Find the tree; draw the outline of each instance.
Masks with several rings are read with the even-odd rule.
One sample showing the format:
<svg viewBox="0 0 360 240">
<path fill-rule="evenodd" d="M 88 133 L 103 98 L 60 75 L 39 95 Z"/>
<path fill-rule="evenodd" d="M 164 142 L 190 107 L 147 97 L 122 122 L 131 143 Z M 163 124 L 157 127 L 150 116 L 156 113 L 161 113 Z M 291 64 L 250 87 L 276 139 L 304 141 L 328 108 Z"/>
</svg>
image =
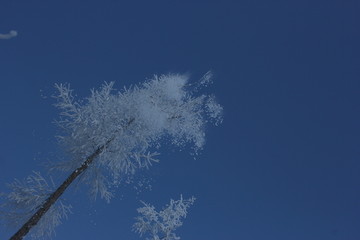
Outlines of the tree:
<svg viewBox="0 0 360 240">
<path fill-rule="evenodd" d="M 109 189 L 127 176 L 132 175 L 140 168 L 149 168 L 154 162 L 158 162 L 156 149 L 160 147 L 162 143 L 167 142 L 179 147 L 191 144 L 195 153 L 202 149 L 205 141 L 204 126 L 209 121 L 216 125 L 222 122 L 222 108 L 211 95 L 198 94 L 199 89 L 203 86 L 207 86 L 211 81 L 212 73 L 208 72 L 200 81 L 190 84 L 186 75 L 172 74 L 157 76 L 138 85 L 116 92 L 113 87 L 114 83 L 106 83 L 98 90 L 91 90 L 91 96 L 81 101 L 76 101 L 68 84 L 55 84 L 58 91 L 56 107 L 60 109 L 60 118 L 57 123 L 64 133 L 58 137 L 60 143 L 69 157 L 67 161 L 55 164 L 53 168 L 71 173 L 67 178 L 56 190 L 38 173 L 29 177 L 25 182 L 17 181 L 9 186 L 13 191 L 2 196 L 7 200 L 4 206 L 13 210 L 2 215 L 7 219 L 13 220 L 15 216 L 22 215 L 27 221 L 11 239 L 22 239 L 35 225 L 40 226 L 34 232 L 34 236 L 41 236 L 46 233 L 51 233 L 60 220 L 69 211 L 69 207 L 57 200 L 75 179 L 89 185 L 91 194 L 94 198 L 99 196 L 109 202 L 113 194 Z"/>
</svg>

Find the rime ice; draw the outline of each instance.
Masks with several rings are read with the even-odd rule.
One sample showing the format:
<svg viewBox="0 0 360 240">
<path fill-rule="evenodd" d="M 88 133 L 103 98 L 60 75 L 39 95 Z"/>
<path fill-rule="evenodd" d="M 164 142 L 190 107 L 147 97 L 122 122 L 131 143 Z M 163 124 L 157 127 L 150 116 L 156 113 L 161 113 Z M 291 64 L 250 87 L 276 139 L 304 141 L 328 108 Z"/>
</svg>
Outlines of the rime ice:
<svg viewBox="0 0 360 240">
<path fill-rule="evenodd" d="M 91 194 L 95 199 L 98 195 L 108 201 L 113 195 L 110 189 L 132 176 L 138 169 L 150 167 L 153 163 L 158 162 L 157 157 L 158 153 L 153 150 L 158 149 L 162 143 L 169 143 L 179 147 L 191 145 L 195 152 L 202 149 L 205 142 L 205 135 L 204 131 L 206 122 L 220 123 L 222 119 L 222 107 L 215 101 L 214 97 L 206 95 L 195 95 L 201 87 L 210 84 L 212 75 L 209 71 L 197 84 L 189 84 L 188 76 L 176 74 L 157 76 L 143 83 L 118 92 L 114 91 L 113 87 L 114 83 L 104 83 L 100 89 L 91 91 L 91 96 L 83 100 L 75 100 L 68 84 L 56 84 L 58 92 L 56 105 L 60 110 L 61 117 L 57 122 L 64 134 L 57 137 L 69 156 L 69 161 L 55 164 L 54 168 L 71 172 L 67 180 L 63 183 L 65 187 L 56 189 L 45 180 L 39 173 L 35 173 L 27 178 L 24 182 L 16 181 L 9 185 L 11 193 L 0 194 L 6 201 L 2 206 L 7 212 L 0 212 L 2 217 L 16 225 L 32 221 L 32 216 L 38 217 L 29 234 L 35 237 L 46 237 L 54 233 L 54 228 L 61 223 L 61 219 L 70 211 L 70 206 L 64 205 L 61 199 L 52 201 L 55 192 L 58 198 L 76 178 L 89 185 Z M 146 232 L 148 227 L 156 227 L 152 234 L 155 239 L 160 239 L 158 234 L 162 234 L 163 239 L 180 239 L 172 232 L 183 223 L 179 220 L 186 216 L 187 208 L 193 203 L 194 199 L 185 200 L 181 199 L 176 201 L 171 200 L 170 205 L 160 212 L 156 212 L 152 206 L 146 204 L 137 211 L 144 216 L 138 218 L 138 222 L 135 226 L 141 234 Z M 45 211 L 44 202 L 48 203 Z M 44 210 L 42 216 L 38 211 Z"/>
<path fill-rule="evenodd" d="M 167 240 L 179 240 L 180 238 L 174 232 L 178 227 L 182 226 L 182 218 L 186 218 L 187 213 L 187 209 L 194 203 L 195 199 L 194 197 L 184 200 L 181 195 L 179 200 L 170 200 L 170 204 L 166 205 L 164 209 L 158 212 L 156 211 L 154 206 L 143 202 L 144 207 L 138 208 L 137 210 L 140 215 L 136 218 L 136 222 L 133 226 L 134 231 L 139 233 L 141 236 L 147 234 L 151 236 L 151 238 L 146 238 L 149 240 L 158 240 L 162 239 Z"/>
<path fill-rule="evenodd" d="M 109 201 L 112 195 L 109 189 L 114 182 L 118 182 L 121 177 L 128 174 L 133 174 L 139 168 L 148 168 L 152 163 L 158 161 L 153 157 L 157 154 L 152 152 L 155 146 L 159 146 L 162 138 L 169 139 L 172 144 L 181 147 L 191 143 L 195 152 L 203 147 L 205 140 L 204 125 L 209 120 L 218 123 L 222 117 L 222 107 L 216 103 L 212 96 L 204 95 L 195 96 L 188 86 L 188 75 L 170 74 L 168 75 L 156 76 L 142 84 L 117 92 L 113 90 L 114 83 L 106 83 L 98 90 L 91 90 L 91 96 L 83 101 L 76 101 L 69 86 L 61 84 L 56 85 L 59 93 L 57 97 L 58 101 L 56 105 L 61 111 L 61 118 L 58 122 L 60 127 L 64 129 L 64 135 L 58 138 L 71 157 L 70 161 L 59 164 L 57 167 L 63 170 L 72 171 L 83 162 L 84 156 L 88 156 L 101 146 L 107 146 L 100 156 L 84 174 L 83 181 L 89 184 L 93 197 L 99 195 Z M 206 84 L 210 82 L 211 73 L 207 73 L 197 85 Z M 109 171 L 113 179 L 109 179 L 104 177 Z"/>
<path fill-rule="evenodd" d="M 5 212 L 0 212 L 5 223 L 10 227 L 18 227 L 28 220 L 37 209 L 50 195 L 54 191 L 55 187 L 53 184 L 49 184 L 43 176 L 38 172 L 33 172 L 33 174 L 27 177 L 24 181 L 16 180 L 7 186 L 13 191 L 8 194 L 2 194 L 6 201 L 1 207 L 7 211 Z M 57 226 L 61 224 L 63 218 L 66 218 L 69 213 L 71 213 L 71 206 L 65 204 L 60 200 L 55 204 L 49 210 L 32 230 L 29 234 L 34 238 L 49 237 L 54 233 Z"/>
</svg>

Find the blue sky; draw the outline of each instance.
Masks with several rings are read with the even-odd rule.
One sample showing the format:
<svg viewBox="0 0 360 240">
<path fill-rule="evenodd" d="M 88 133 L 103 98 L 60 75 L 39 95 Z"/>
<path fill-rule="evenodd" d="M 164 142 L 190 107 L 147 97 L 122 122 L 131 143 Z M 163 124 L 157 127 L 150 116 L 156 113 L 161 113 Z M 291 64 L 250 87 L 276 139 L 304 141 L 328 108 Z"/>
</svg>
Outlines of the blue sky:
<svg viewBox="0 0 360 240">
<path fill-rule="evenodd" d="M 50 96 L 55 92 L 54 83 L 69 82 L 80 97 L 86 97 L 91 88 L 98 87 L 105 81 L 116 81 L 116 88 L 138 83 L 153 75 L 171 72 L 189 73 L 195 81 L 210 69 L 215 73 L 215 82 L 207 91 L 215 94 L 225 110 L 223 124 L 218 127 L 209 126 L 207 130 L 207 143 L 201 155 L 195 161 L 186 148 L 182 150 L 165 148 L 161 151 L 161 162 L 142 175 L 153 189 L 139 191 L 130 186 L 118 189 L 116 197 L 108 204 L 101 200 L 93 202 L 88 199 L 86 191 L 72 189 L 64 196 L 73 207 L 73 213 L 57 230 L 57 235 L 52 239 L 141 239 L 130 229 L 141 199 L 159 207 L 182 194 L 186 197 L 194 196 L 198 198 L 178 234 L 185 240 L 217 239 L 278 240 L 360 239 L 360 170 L 359 155 L 360 117 L 359 100 L 360 29 L 360 1 L 307 1 L 119 1 L 115 0 L 93 1 L 23 1 L 2 0 L 0 4 L 0 34 L 16 30 L 19 36 L 9 39 L 0 39 L 0 102 L 1 106 L 0 143 L 0 191 L 6 191 L 5 183 L 24 178 L 34 170 L 45 171 L 41 163 L 58 158 L 58 148 L 54 136 L 59 132 L 52 122 L 58 117 Z M 7 239 L 13 232 L 0 228 L 0 239 Z"/>
</svg>

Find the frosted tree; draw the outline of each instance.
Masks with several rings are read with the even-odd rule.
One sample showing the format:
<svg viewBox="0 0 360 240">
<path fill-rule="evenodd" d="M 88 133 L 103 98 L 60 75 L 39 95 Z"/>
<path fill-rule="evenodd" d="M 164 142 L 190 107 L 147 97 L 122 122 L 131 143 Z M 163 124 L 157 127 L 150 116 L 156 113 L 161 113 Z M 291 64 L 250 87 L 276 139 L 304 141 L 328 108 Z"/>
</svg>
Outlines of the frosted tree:
<svg viewBox="0 0 360 240">
<path fill-rule="evenodd" d="M 42 178 L 39 174 L 33 180 L 42 184 L 24 184 L 18 183 L 9 187 L 14 191 L 3 195 L 7 202 L 6 207 L 13 206 L 12 213 L 26 215 L 27 220 L 11 239 L 22 239 L 35 225 L 40 230 L 36 232 L 36 236 L 42 235 L 48 227 L 50 233 L 59 222 L 61 217 L 66 215 L 69 208 L 57 200 L 76 178 L 89 186 L 91 195 L 95 198 L 99 196 L 109 202 L 113 194 L 110 189 L 115 186 L 127 176 L 132 175 L 140 168 L 149 168 L 153 163 L 158 162 L 156 150 L 160 148 L 161 144 L 168 143 L 181 147 L 190 144 L 196 154 L 202 148 L 205 142 L 204 128 L 206 123 L 211 122 L 216 125 L 222 122 L 222 107 L 217 103 L 212 95 L 199 94 L 200 87 L 208 85 L 211 81 L 211 72 L 207 72 L 199 82 L 189 83 L 187 75 L 171 74 L 159 76 L 155 76 L 141 84 L 126 88 L 121 91 L 115 91 L 113 87 L 114 83 L 106 83 L 98 90 L 92 90 L 90 97 L 82 100 L 76 100 L 71 89 L 68 84 L 57 84 L 56 107 L 60 109 L 60 119 L 56 122 L 63 131 L 62 135 L 58 137 L 60 143 L 69 157 L 67 161 L 56 164 L 54 168 L 71 173 L 58 188 L 54 190 L 42 180 L 38 181 L 37 177 Z M 2 214 L 8 219 L 9 214 Z"/>
<path fill-rule="evenodd" d="M 145 238 L 148 240 L 179 240 L 180 238 L 174 232 L 178 227 L 182 226 L 182 218 L 185 218 L 187 214 L 187 209 L 195 202 L 195 197 L 185 200 L 181 196 L 179 200 L 170 200 L 170 204 L 169 204 L 162 210 L 158 212 L 156 211 L 154 206 L 143 202 L 144 207 L 138 208 L 137 210 L 140 215 L 136 218 L 136 222 L 133 227 L 134 231 L 138 232 L 141 236 L 146 234 L 150 235 L 150 238 Z"/>
</svg>

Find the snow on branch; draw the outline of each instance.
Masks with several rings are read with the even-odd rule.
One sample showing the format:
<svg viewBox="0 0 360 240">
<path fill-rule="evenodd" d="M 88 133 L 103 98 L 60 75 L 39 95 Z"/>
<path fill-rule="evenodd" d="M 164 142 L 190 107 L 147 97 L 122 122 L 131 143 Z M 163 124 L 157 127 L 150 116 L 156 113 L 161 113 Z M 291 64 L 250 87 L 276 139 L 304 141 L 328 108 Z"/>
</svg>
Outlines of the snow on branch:
<svg viewBox="0 0 360 240">
<path fill-rule="evenodd" d="M 222 106 L 218 104 L 212 95 L 199 94 L 200 87 L 204 87 L 212 82 L 212 73 L 208 72 L 196 84 L 189 84 L 189 75 L 171 74 L 155 76 L 141 84 L 119 91 L 115 91 L 113 82 L 105 83 L 98 89 L 92 89 L 89 98 L 77 101 L 69 84 L 55 84 L 58 94 L 54 97 L 58 100 L 55 105 L 60 111 L 60 117 L 56 123 L 60 126 L 63 131 L 57 138 L 70 158 L 67 162 L 54 164 L 55 169 L 72 172 L 57 190 L 52 182 L 50 185 L 40 173 L 35 172 L 23 181 L 16 180 L 8 185 L 11 191 L 0 195 L 3 200 L 1 206 L 5 211 L 0 212 L 0 218 L 7 224 L 18 227 L 25 223 L 18 232 L 21 236 L 30 229 L 30 235 L 36 238 L 51 236 L 55 228 L 70 211 L 71 206 L 65 205 L 61 200 L 57 200 L 69 185 L 76 179 L 89 185 L 92 197 L 99 196 L 109 202 L 113 194 L 110 189 L 132 176 L 140 169 L 148 169 L 153 163 L 158 162 L 157 151 L 163 143 L 181 147 L 192 146 L 195 153 L 202 149 L 205 143 L 205 127 L 207 123 L 219 124 L 222 120 Z M 180 238 L 175 235 L 174 231 L 182 225 L 182 219 L 186 217 L 187 209 L 194 203 L 195 198 L 184 200 L 181 195 L 180 200 L 173 200 L 162 210 L 157 212 L 153 206 L 144 203 L 144 207 L 137 209 L 140 215 L 137 219 L 134 229 L 141 234 L 149 234 L 152 240 L 176 240 Z M 34 225 L 29 225 L 34 220 Z"/>
<path fill-rule="evenodd" d="M 205 142 L 205 124 L 212 121 L 216 125 L 222 121 L 222 108 L 211 95 L 199 94 L 195 91 L 191 91 L 188 76 L 179 74 L 170 74 L 166 75 L 155 76 L 141 84 L 119 91 L 115 91 L 113 82 L 105 83 L 98 89 L 92 90 L 89 97 L 81 101 L 76 101 L 69 86 L 61 84 L 56 85 L 58 92 L 56 106 L 61 110 L 61 119 L 57 122 L 64 132 L 58 139 L 71 159 L 64 163 L 58 164 L 59 170 L 72 171 L 81 165 L 85 157 L 90 155 L 99 148 L 104 148 L 100 155 L 87 170 L 81 179 L 90 186 L 92 194 L 99 194 L 109 201 L 111 194 L 109 190 L 113 183 L 118 183 L 124 176 L 134 174 L 138 169 L 147 168 L 154 162 L 159 161 L 154 158 L 157 154 L 152 152 L 157 149 L 164 143 L 170 143 L 178 147 L 192 146 L 195 153 L 202 149 Z M 207 86 L 211 81 L 212 75 L 210 71 L 196 84 Z M 111 180 L 104 176 L 112 176 Z"/>
<path fill-rule="evenodd" d="M 140 215 L 136 218 L 136 222 L 133 226 L 134 231 L 140 234 L 140 236 L 147 235 L 151 236 L 146 240 L 179 240 L 180 238 L 174 232 L 178 227 L 182 226 L 182 219 L 187 217 L 187 209 L 194 203 L 195 199 L 194 197 L 185 200 L 181 195 L 179 200 L 170 200 L 170 204 L 166 205 L 164 209 L 159 212 L 155 210 L 155 207 L 147 203 L 143 202 L 144 207 L 138 208 L 137 210 Z"/>
</svg>

